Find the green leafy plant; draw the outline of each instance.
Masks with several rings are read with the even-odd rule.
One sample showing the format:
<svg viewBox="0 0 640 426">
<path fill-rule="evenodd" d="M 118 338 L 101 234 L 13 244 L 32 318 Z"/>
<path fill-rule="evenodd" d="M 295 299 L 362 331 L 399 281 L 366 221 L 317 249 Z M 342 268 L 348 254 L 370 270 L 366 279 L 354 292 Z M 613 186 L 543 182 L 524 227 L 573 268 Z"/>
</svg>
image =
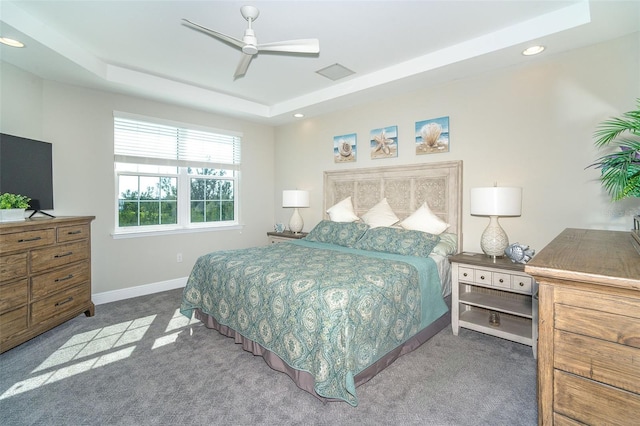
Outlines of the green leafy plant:
<svg viewBox="0 0 640 426">
<path fill-rule="evenodd" d="M 13 194 L 9 193 L 2 193 L 0 196 L 0 209 L 25 209 L 29 207 L 30 198 L 22 195 Z"/>
<path fill-rule="evenodd" d="M 594 134 L 596 146 L 600 148 L 611 146 L 618 148 L 613 152 L 599 158 L 589 166 L 599 168 L 601 172 L 600 181 L 611 197 L 614 202 L 625 198 L 640 197 L 640 98 L 637 99 L 638 109 L 624 113 L 619 117 L 610 118 L 600 124 Z"/>
</svg>

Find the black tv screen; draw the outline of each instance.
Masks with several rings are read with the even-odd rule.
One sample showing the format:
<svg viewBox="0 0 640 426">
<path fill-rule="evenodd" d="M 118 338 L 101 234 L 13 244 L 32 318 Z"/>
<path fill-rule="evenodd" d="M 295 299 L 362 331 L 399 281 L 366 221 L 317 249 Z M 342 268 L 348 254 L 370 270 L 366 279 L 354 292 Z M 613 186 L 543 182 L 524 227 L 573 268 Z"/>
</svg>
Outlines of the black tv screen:
<svg viewBox="0 0 640 426">
<path fill-rule="evenodd" d="M 29 210 L 49 210 L 53 209 L 52 144 L 45 142 L 0 133 L 0 193 L 10 193 L 24 195 L 31 198 Z"/>
</svg>

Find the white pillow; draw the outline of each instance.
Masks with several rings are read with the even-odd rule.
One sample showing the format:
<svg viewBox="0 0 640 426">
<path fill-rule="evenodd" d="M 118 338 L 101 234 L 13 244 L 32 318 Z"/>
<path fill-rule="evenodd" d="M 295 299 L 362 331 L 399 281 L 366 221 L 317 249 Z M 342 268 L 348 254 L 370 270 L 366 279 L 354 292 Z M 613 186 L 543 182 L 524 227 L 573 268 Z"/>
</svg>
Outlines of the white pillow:
<svg viewBox="0 0 640 426">
<path fill-rule="evenodd" d="M 440 255 L 444 257 L 457 253 L 457 234 L 443 232 L 440 236 L 440 240 L 437 245 L 433 248 L 432 253 Z"/>
<path fill-rule="evenodd" d="M 372 228 L 381 227 L 388 227 L 398 222 L 399 218 L 395 214 L 388 203 L 386 197 L 384 199 L 367 211 L 361 218 L 364 222 Z"/>
<path fill-rule="evenodd" d="M 359 220 L 358 216 L 355 213 L 350 196 L 337 203 L 328 209 L 327 212 L 329 215 L 331 221 L 338 222 L 353 222 Z"/>
<path fill-rule="evenodd" d="M 420 207 L 414 213 L 401 222 L 400 226 L 406 229 L 421 231 L 436 235 L 438 235 L 445 231 L 449 226 L 449 224 L 443 221 L 430 210 L 426 202 Z"/>
</svg>

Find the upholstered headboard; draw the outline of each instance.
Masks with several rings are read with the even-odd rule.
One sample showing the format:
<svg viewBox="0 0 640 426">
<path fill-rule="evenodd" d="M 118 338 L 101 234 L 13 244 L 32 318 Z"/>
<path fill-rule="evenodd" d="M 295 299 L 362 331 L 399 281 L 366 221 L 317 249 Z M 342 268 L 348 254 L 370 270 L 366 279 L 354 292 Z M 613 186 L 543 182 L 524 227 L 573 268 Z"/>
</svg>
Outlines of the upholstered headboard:
<svg viewBox="0 0 640 426">
<path fill-rule="evenodd" d="M 324 205 L 325 219 L 329 219 L 325 211 L 336 203 L 350 196 L 358 216 L 363 214 L 385 197 L 396 215 L 401 219 L 410 215 L 426 201 L 431 211 L 451 225 L 447 231 L 458 235 L 458 250 L 462 250 L 462 161 L 445 162 L 331 171 L 324 171 Z"/>
</svg>

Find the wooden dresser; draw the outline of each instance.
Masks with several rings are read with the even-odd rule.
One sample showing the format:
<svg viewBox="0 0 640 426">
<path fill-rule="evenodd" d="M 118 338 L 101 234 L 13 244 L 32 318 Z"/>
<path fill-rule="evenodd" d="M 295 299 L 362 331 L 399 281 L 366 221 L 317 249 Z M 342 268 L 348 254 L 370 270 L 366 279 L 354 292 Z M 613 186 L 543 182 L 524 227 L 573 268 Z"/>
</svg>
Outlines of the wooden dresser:
<svg viewBox="0 0 640 426">
<path fill-rule="evenodd" d="M 91 243 L 90 234 L 91 222 L 95 217 L 69 217 L 28 219 L 24 221 L 0 223 L 0 354 L 82 313 L 90 316 L 94 316 L 94 305 L 91 300 Z"/>
<path fill-rule="evenodd" d="M 566 229 L 526 265 L 525 270 L 539 282 L 538 400 L 538 414 L 539 424 L 579 425 L 584 424 L 631 425 L 640 422 L 640 255 L 633 246 L 631 232 L 572 229 Z"/>
</svg>

